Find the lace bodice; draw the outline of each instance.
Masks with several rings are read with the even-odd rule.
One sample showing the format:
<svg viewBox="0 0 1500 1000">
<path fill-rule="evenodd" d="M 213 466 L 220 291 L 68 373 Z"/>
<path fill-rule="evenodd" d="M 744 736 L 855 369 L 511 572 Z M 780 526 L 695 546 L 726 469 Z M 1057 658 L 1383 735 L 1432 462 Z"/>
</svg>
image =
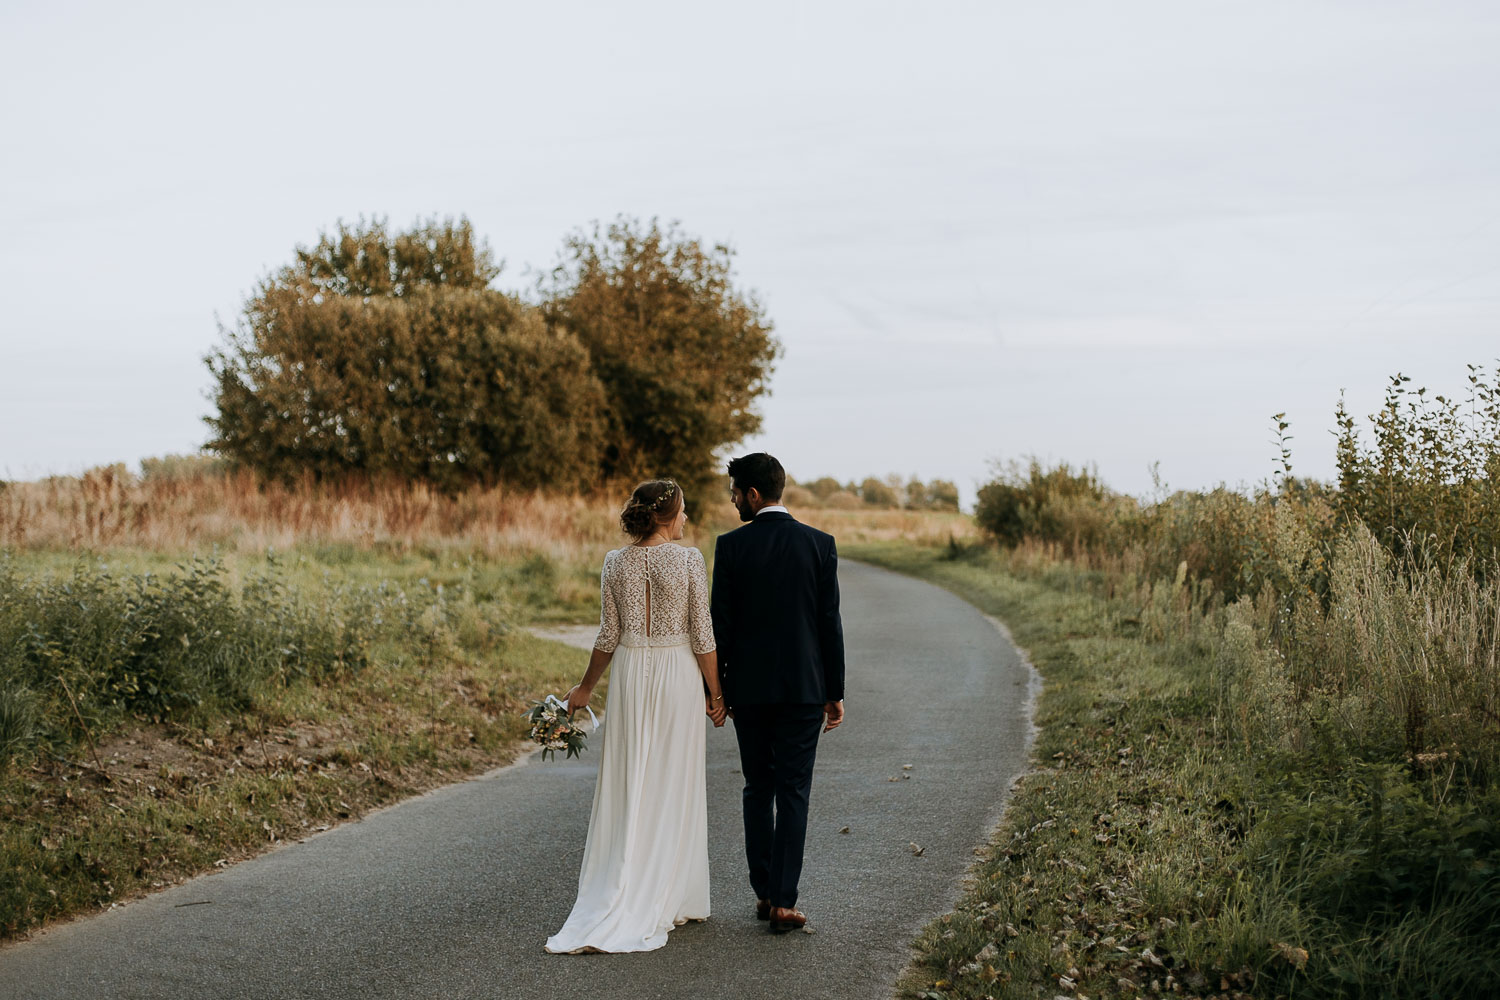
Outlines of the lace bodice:
<svg viewBox="0 0 1500 1000">
<path fill-rule="evenodd" d="M 663 544 L 650 547 L 630 546 L 607 552 L 601 574 L 601 622 L 594 648 L 611 653 L 620 643 L 629 646 L 666 646 L 689 643 L 696 654 L 716 649 L 710 614 L 707 574 L 703 555 L 698 549 L 674 544 Z M 647 621 L 648 585 L 650 612 L 649 629 Z"/>
</svg>

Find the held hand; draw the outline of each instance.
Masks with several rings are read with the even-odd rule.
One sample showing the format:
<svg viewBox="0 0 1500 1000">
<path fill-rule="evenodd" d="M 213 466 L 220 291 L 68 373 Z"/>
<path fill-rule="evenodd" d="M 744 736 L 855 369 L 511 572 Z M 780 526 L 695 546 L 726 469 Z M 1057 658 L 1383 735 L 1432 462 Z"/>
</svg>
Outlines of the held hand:
<svg viewBox="0 0 1500 1000">
<path fill-rule="evenodd" d="M 824 733 L 828 732 L 840 725 L 844 719 L 844 709 L 842 700 L 835 702 L 827 702 L 824 707 L 826 722 Z"/>
<path fill-rule="evenodd" d="M 567 694 L 564 700 L 570 713 L 587 707 L 592 693 L 591 689 L 587 689 L 580 685 L 575 685 Z"/>
<path fill-rule="evenodd" d="M 716 700 L 711 696 L 705 696 L 706 712 L 716 727 L 723 727 L 726 717 L 726 711 L 722 698 Z"/>
</svg>

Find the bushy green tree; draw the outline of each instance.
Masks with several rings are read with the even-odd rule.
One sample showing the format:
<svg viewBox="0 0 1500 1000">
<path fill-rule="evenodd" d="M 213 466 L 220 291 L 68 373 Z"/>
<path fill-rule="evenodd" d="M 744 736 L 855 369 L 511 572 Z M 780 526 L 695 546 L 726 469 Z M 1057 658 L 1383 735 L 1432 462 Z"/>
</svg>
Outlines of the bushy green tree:
<svg viewBox="0 0 1500 1000">
<path fill-rule="evenodd" d="M 862 500 L 868 505 L 883 508 L 895 508 L 900 506 L 901 501 L 895 489 L 887 482 L 870 476 L 860 484 L 859 493 Z"/>
<path fill-rule="evenodd" d="M 1015 545 L 1028 536 L 1085 546 L 1095 538 L 1079 536 L 1078 524 L 1064 513 L 1079 506 L 1101 508 L 1112 494 L 1094 471 L 1085 466 L 1075 472 L 1067 463 L 1045 469 L 1039 460 L 1032 456 L 1024 470 L 1016 461 L 996 469 L 997 477 L 978 490 L 975 519 L 980 528 L 1003 544 Z"/>
<path fill-rule="evenodd" d="M 918 477 L 912 476 L 902 489 L 903 499 L 903 506 L 908 509 L 917 510 L 929 509 L 930 499 L 927 487 Z"/>
<path fill-rule="evenodd" d="M 1337 409 L 1338 510 L 1344 522 L 1361 521 L 1396 555 L 1409 555 L 1445 568 L 1466 557 L 1473 559 L 1470 570 L 1483 576 L 1493 572 L 1500 557 L 1500 403 L 1500 372 L 1487 372 L 1484 366 L 1469 364 L 1467 400 L 1461 401 L 1406 388 L 1410 378 L 1400 373 L 1390 377 L 1383 408 L 1369 416 L 1375 440 L 1368 448 L 1360 442 L 1354 419 L 1340 399 Z"/>
<path fill-rule="evenodd" d="M 820 501 L 824 501 L 831 495 L 844 489 L 843 485 L 831 477 L 825 476 L 804 485 Z"/>
<path fill-rule="evenodd" d="M 959 494 L 957 486 L 952 481 L 934 479 L 927 486 L 927 496 L 928 504 L 931 509 L 955 511 L 959 510 Z"/>
<path fill-rule="evenodd" d="M 424 480 L 445 491 L 502 481 L 524 486 L 577 487 L 598 475 L 604 394 L 584 346 L 569 331 L 547 324 L 535 308 L 488 285 L 500 273 L 486 244 L 475 239 L 468 221 L 431 221 L 392 236 L 383 221 L 361 221 L 296 252 L 296 260 L 260 282 L 235 329 L 220 328 L 225 342 L 204 358 L 213 376 L 217 414 L 206 419 L 215 433 L 206 448 L 271 476 L 290 479 L 306 471 L 320 477 L 360 473 Z"/>
<path fill-rule="evenodd" d="M 567 238 L 557 266 L 538 284 L 546 313 L 554 329 L 576 335 L 587 348 L 607 397 L 603 465 L 605 476 L 635 479 L 666 474 L 698 486 L 710 480 L 718 450 L 758 430 L 762 420 L 753 405 L 766 388 L 780 346 L 771 334 L 772 326 L 754 295 L 733 285 L 732 251 L 723 244 L 707 247 L 675 228 L 621 217 L 607 227 L 575 232 Z"/>
</svg>

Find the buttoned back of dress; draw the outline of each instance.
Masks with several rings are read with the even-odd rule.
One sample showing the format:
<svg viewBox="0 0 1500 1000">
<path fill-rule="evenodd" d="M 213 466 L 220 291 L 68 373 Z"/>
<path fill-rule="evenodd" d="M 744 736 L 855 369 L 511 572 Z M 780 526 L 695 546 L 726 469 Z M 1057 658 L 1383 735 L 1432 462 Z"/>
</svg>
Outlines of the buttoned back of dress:
<svg viewBox="0 0 1500 1000">
<path fill-rule="evenodd" d="M 627 546 L 607 553 L 601 575 L 601 622 L 594 648 L 611 653 L 618 646 L 669 646 L 689 643 L 694 653 L 706 653 L 716 648 L 710 613 L 706 566 L 702 553 L 695 548 L 668 543 L 649 547 Z"/>
</svg>

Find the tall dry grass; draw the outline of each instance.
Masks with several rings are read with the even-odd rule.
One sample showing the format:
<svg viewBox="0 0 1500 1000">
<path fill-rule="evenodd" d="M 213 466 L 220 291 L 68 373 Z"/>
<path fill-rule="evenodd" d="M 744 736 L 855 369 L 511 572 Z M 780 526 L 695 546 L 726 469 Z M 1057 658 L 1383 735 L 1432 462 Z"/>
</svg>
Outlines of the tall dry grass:
<svg viewBox="0 0 1500 1000">
<path fill-rule="evenodd" d="M 923 546 L 943 545 L 952 542 L 967 543 L 979 540 L 979 530 L 970 516 L 954 511 L 879 509 L 870 508 L 845 510 L 811 507 L 807 508 L 789 508 L 799 520 L 833 534 L 838 542 L 853 544 L 896 541 L 904 541 Z"/>
<path fill-rule="evenodd" d="M 1134 609 L 1121 619 L 1127 631 L 1147 641 L 1192 643 L 1215 652 L 1220 719 L 1249 745 L 1310 754 L 1314 744 L 1344 755 L 1406 761 L 1419 770 L 1440 759 L 1462 783 L 1483 786 L 1500 779 L 1500 577 L 1469 571 L 1468 558 L 1447 566 L 1418 556 L 1410 545 L 1393 552 L 1364 521 L 1335 526 L 1324 497 L 1243 499 L 1233 503 L 1208 495 L 1165 512 L 1131 514 L 1153 520 L 1153 530 L 1136 541 L 1086 546 L 1031 536 L 1000 552 L 1008 572 L 1070 591 L 1083 590 Z M 1233 511 L 1238 531 L 1226 528 L 1224 511 Z"/>
<path fill-rule="evenodd" d="M 1404 555 L 1393 555 L 1362 522 L 1356 522 L 1339 542 L 1331 564 L 1329 603 L 1326 612 L 1315 600 L 1289 603 L 1275 599 L 1269 587 L 1254 603 L 1244 598 L 1229 607 L 1221 635 L 1259 636 L 1259 642 L 1228 642 L 1217 662 L 1226 690 L 1237 691 L 1235 716 L 1248 743 L 1308 754 L 1315 739 L 1333 745 L 1350 758 L 1403 761 L 1418 775 L 1440 772 L 1461 786 L 1493 784 L 1500 775 L 1500 581 L 1463 571 L 1443 572 L 1438 566 Z"/>
<path fill-rule="evenodd" d="M 213 545 L 238 553 L 332 544 L 400 552 L 414 546 L 456 547 L 497 558 L 538 554 L 569 563 L 623 543 L 616 514 L 630 487 L 621 484 L 591 494 L 567 494 L 499 487 L 448 495 L 420 483 L 350 478 L 339 483 L 319 482 L 309 475 L 291 486 L 267 480 L 248 470 L 229 471 L 212 467 L 161 472 L 158 464 L 139 477 L 121 463 L 87 470 L 83 475 L 4 484 L 0 491 L 0 546 L 21 549 L 96 549 L 123 547 L 168 552 Z M 972 539 L 977 533 L 971 519 L 956 512 L 865 509 L 839 510 L 810 507 L 795 510 L 798 517 L 851 542 L 908 539 L 925 545 Z M 713 536 L 740 523 L 724 495 L 690 497 L 689 542 L 711 548 Z"/>
<path fill-rule="evenodd" d="M 90 469 L 81 476 L 8 483 L 0 493 L 0 546 L 20 549 L 129 547 L 173 552 L 213 544 L 228 550 L 248 552 L 290 548 L 297 544 L 339 544 L 401 551 L 413 545 L 460 546 L 495 557 L 538 553 L 561 559 L 618 540 L 614 501 L 608 496 L 559 495 L 536 490 L 484 489 L 448 496 L 421 484 L 350 479 L 340 483 L 318 482 L 309 477 L 289 486 L 262 479 L 250 471 L 215 472 L 173 477 L 134 476 L 121 464 Z"/>
</svg>

